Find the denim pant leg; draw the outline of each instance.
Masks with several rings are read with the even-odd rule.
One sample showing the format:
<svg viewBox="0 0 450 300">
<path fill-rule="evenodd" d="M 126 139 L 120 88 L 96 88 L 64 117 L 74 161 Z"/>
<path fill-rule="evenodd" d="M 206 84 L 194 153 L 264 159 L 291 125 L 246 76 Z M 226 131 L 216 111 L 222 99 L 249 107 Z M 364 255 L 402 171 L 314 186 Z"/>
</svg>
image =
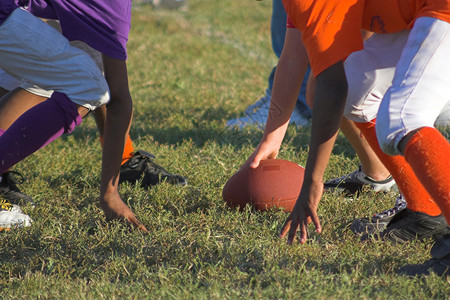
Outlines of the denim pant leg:
<svg viewBox="0 0 450 300">
<path fill-rule="evenodd" d="M 279 58 L 281 54 L 283 48 L 286 30 L 286 22 L 287 16 L 283 5 L 282 0 L 273 0 L 272 14 L 271 21 L 271 36 L 272 48 L 276 56 Z M 309 66 L 302 83 L 302 87 L 296 104 L 296 108 L 301 114 L 307 118 L 311 118 L 311 110 L 306 103 L 305 97 L 306 85 L 310 70 Z M 271 72 L 268 79 L 268 88 L 271 95 L 271 93 L 276 67 L 274 67 Z"/>
</svg>

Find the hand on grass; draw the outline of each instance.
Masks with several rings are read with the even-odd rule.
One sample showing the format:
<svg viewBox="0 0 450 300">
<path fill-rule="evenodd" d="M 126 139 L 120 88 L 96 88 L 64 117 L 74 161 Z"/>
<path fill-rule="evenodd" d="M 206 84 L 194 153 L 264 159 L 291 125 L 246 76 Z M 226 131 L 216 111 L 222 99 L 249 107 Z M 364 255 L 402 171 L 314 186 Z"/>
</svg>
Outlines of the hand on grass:
<svg viewBox="0 0 450 300">
<path fill-rule="evenodd" d="M 107 221 L 111 221 L 116 219 L 120 220 L 125 221 L 132 225 L 136 228 L 145 233 L 149 233 L 145 226 L 137 219 L 135 215 L 125 203 L 123 202 L 118 193 L 115 193 L 111 195 L 105 195 L 100 201 L 100 205 L 104 211 Z"/>
<path fill-rule="evenodd" d="M 300 229 L 300 243 L 302 244 L 306 243 L 308 235 L 307 232 L 307 227 L 310 222 L 314 223 L 317 232 L 321 234 L 322 228 L 317 213 L 318 204 L 323 192 L 323 183 L 312 184 L 314 183 L 307 184 L 304 182 L 299 198 L 298 198 L 293 210 L 285 222 L 281 230 L 279 237 L 282 238 L 289 232 L 287 242 L 289 245 L 293 243 L 297 230 Z"/>
</svg>

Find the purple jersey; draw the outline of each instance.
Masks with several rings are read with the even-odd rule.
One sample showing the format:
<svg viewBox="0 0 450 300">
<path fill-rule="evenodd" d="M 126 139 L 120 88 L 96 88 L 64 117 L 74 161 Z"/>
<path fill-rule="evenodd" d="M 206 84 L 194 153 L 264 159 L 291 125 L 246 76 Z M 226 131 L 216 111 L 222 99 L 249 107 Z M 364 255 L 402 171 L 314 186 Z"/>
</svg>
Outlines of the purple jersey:
<svg viewBox="0 0 450 300">
<path fill-rule="evenodd" d="M 93 48 L 115 59 L 124 60 L 127 58 L 126 45 L 130 28 L 131 12 L 131 0 L 31 0 L 28 8 L 31 13 L 38 17 L 53 19 L 58 19 L 61 26 L 63 35 L 70 40 L 79 40 L 84 42 Z"/>
</svg>

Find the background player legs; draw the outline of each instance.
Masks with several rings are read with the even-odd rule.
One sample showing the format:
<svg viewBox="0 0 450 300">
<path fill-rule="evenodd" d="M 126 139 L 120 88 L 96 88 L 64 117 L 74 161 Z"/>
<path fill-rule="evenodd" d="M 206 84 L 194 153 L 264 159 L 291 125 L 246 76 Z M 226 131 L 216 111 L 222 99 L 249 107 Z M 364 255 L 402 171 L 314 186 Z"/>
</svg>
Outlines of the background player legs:
<svg viewBox="0 0 450 300">
<path fill-rule="evenodd" d="M 340 124 L 340 129 L 351 144 L 360 161 L 361 165 L 359 169 L 349 174 L 325 182 L 324 187 L 327 189 L 333 189 L 338 188 L 343 190 L 350 195 L 361 191 L 364 186 L 368 186 L 377 191 L 388 191 L 396 184 L 389 171 L 373 150 L 368 142 L 354 122 L 344 117 L 343 117 Z M 310 74 L 308 79 L 306 91 L 306 101 L 311 108 L 314 102 L 313 96 L 315 89 L 315 78 Z"/>
<path fill-rule="evenodd" d="M 347 118 L 343 117 L 340 127 L 341 130 L 352 146 L 356 153 L 360 161 L 361 165 L 361 170 L 368 176 L 369 176 L 375 180 L 381 181 L 389 177 L 390 173 L 385 166 L 380 160 L 360 131 L 356 126 L 353 121 L 348 120 Z"/>
<path fill-rule="evenodd" d="M 233 127 L 242 128 L 248 125 L 256 125 L 262 128 L 266 122 L 269 111 L 270 102 L 276 66 L 271 71 L 268 77 L 268 85 L 264 96 L 260 98 L 257 102 L 247 107 L 243 117 L 238 118 L 227 121 L 227 127 Z M 271 43 L 273 51 L 277 58 L 280 58 L 284 43 L 286 31 L 286 22 L 287 16 L 283 5 L 282 0 L 273 0 L 272 4 L 271 25 Z M 307 78 L 309 73 L 309 68 L 306 74 L 294 109 L 290 119 L 290 123 L 300 126 L 310 126 L 311 110 L 306 103 L 305 96 Z"/>
</svg>

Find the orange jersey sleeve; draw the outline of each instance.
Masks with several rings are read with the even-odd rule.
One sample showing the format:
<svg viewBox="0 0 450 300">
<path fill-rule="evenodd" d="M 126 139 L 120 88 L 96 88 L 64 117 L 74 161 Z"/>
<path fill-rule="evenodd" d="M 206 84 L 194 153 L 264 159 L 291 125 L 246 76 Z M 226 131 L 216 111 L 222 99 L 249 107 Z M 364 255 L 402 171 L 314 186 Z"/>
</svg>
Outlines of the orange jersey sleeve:
<svg viewBox="0 0 450 300">
<path fill-rule="evenodd" d="M 363 29 L 379 33 L 391 33 L 406 29 L 411 29 L 416 19 L 422 17 L 430 17 L 450 22 L 450 0 L 369 0 L 365 0 L 363 22 Z"/>
<path fill-rule="evenodd" d="M 294 27 L 301 31 L 304 45 L 307 51 L 313 73 L 316 76 L 330 66 L 345 58 L 353 52 L 361 50 L 363 46 L 360 29 L 381 33 L 392 33 L 411 28 L 417 18 L 424 17 L 436 18 L 450 23 L 450 0 L 283 0 L 288 17 L 287 27 Z"/>
<path fill-rule="evenodd" d="M 289 20 L 296 28 L 302 32 L 303 42 L 307 51 L 313 73 L 316 76 L 333 64 L 345 59 L 350 53 L 363 49 L 363 44 L 360 31 L 362 23 L 364 1 L 354 0 L 283 0 Z"/>
<path fill-rule="evenodd" d="M 421 6 L 416 16 L 416 20 L 418 17 L 432 17 L 450 23 L 450 0 L 415 0 L 417 1 L 409 0 L 415 2 L 425 2 L 423 6 Z"/>
</svg>

